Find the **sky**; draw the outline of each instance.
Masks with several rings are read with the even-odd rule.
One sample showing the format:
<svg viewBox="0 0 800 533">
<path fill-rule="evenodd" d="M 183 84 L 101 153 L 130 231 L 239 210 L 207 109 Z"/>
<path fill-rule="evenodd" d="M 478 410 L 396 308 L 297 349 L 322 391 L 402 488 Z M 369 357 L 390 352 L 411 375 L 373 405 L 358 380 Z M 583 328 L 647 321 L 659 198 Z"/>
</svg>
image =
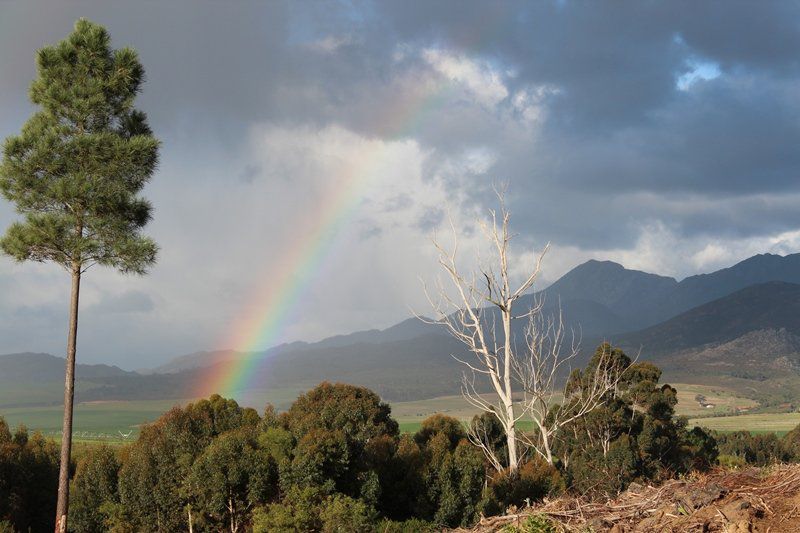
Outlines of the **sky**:
<svg viewBox="0 0 800 533">
<path fill-rule="evenodd" d="M 476 221 L 497 205 L 492 188 L 505 185 L 513 230 L 512 273 L 520 278 L 546 243 L 551 243 L 538 288 L 590 258 L 616 261 L 632 268 L 677 277 L 716 270 L 758 253 L 800 252 L 800 5 L 787 2 L 538 2 L 406 1 L 278 2 L 143 1 L 139 2 L 0 0 L 0 137 L 16 134 L 33 111 L 26 90 L 35 75 L 35 50 L 63 39 L 80 16 L 106 26 L 116 47 L 135 47 L 148 76 L 136 106 L 145 111 L 162 145 L 160 166 L 144 193 L 155 205 L 154 219 L 146 230 L 161 246 L 158 264 L 143 278 L 94 268 L 84 277 L 78 342 L 80 362 L 116 364 L 128 370 L 154 366 L 174 356 L 201 350 L 264 348 L 270 344 L 387 326 L 429 308 L 420 282 L 438 276 L 432 235 L 447 242 L 452 220 L 466 268 L 485 250 Z M 30 351 L 64 354 L 70 277 L 54 265 L 13 262 L 0 257 L 0 353 Z M 269 336 L 241 331 L 270 313 L 282 317 Z M 17 218 L 12 205 L 0 199 L 0 229 Z"/>
</svg>

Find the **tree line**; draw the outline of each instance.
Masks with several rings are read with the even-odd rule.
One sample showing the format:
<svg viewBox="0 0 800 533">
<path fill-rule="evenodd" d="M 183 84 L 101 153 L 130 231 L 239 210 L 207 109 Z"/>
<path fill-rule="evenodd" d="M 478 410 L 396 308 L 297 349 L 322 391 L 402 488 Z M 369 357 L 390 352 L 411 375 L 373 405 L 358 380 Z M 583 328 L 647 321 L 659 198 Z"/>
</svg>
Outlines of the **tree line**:
<svg viewBox="0 0 800 533">
<path fill-rule="evenodd" d="M 367 388 L 326 382 L 300 396 L 287 411 L 279 413 L 269 404 L 262 414 L 217 395 L 169 411 L 154 423 L 144 426 L 136 442 L 123 447 L 93 446 L 71 467 L 70 532 L 277 531 L 420 531 L 474 524 L 479 519 L 568 491 L 603 498 L 617 494 L 633 482 L 656 482 L 719 464 L 763 464 L 800 458 L 800 428 L 786 435 L 714 434 L 698 428 L 689 429 L 684 418 L 674 416 L 676 389 L 659 383 L 660 369 L 649 363 L 633 361 L 620 350 L 603 343 L 585 368 L 572 374 L 568 387 L 575 394 L 589 385 L 585 377 L 594 375 L 593 365 L 610 360 L 627 370 L 616 391 L 609 391 L 599 408 L 559 429 L 553 440 L 553 465 L 529 448 L 520 447 L 522 458 L 517 469 L 498 471 L 481 449 L 470 441 L 469 434 L 479 428 L 496 455 L 503 458 L 509 454 L 501 421 L 489 412 L 477 415 L 468 423 L 439 414 L 427 418 L 415 434 L 401 433 L 388 405 Z M 59 461 L 57 444 L 21 427 L 14 432 L 0 421 L 0 531 L 45 531 L 53 527 Z M 535 439 L 535 428 L 526 433 Z"/>
</svg>

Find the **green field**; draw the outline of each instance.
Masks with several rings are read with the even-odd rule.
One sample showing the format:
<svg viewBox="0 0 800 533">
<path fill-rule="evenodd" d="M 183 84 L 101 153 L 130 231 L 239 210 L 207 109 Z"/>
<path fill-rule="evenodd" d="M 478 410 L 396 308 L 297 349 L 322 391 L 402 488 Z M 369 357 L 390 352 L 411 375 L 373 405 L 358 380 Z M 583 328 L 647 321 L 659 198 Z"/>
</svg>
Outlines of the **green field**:
<svg viewBox="0 0 800 533">
<path fill-rule="evenodd" d="M 179 404 L 179 400 L 156 400 L 152 401 L 113 401 L 81 403 L 76 405 L 73 425 L 77 440 L 105 440 L 112 441 L 135 440 L 140 425 L 155 419 L 172 407 Z M 63 410 L 62 406 L 44 406 L 42 407 L 22 407 L 0 408 L 0 413 L 12 427 L 22 424 L 26 425 L 30 430 L 39 431 L 48 436 L 59 437 Z M 127 433 L 133 431 L 127 439 L 123 439 L 119 433 Z"/>
<path fill-rule="evenodd" d="M 731 390 L 721 387 L 678 383 L 673 385 L 678 391 L 678 404 L 676 408 L 677 414 L 689 417 L 698 417 L 729 413 L 735 413 L 737 409 L 750 409 L 759 405 L 753 400 L 738 396 Z M 424 400 L 392 403 L 392 415 L 399 421 L 401 430 L 411 432 L 417 430 L 424 419 L 434 413 L 442 413 L 463 420 L 468 420 L 478 411 L 459 395 L 455 395 Z M 705 396 L 707 402 L 713 404 L 713 408 L 701 407 L 695 399 L 698 394 Z M 522 422 L 523 430 L 530 429 L 531 423 Z"/>
<path fill-rule="evenodd" d="M 737 395 L 734 391 L 723 387 L 679 383 L 671 385 L 678 390 L 678 404 L 676 408 L 677 414 L 689 417 L 715 416 L 721 414 L 733 414 L 742 409 L 751 409 L 758 406 L 757 401 Z M 694 398 L 699 394 L 705 396 L 706 402 L 715 406 L 712 408 L 700 406 Z"/>
<path fill-rule="evenodd" d="M 172 399 L 166 400 L 107 401 L 84 402 L 76 404 L 73 424 L 76 441 L 94 442 L 100 440 L 112 443 L 136 440 L 141 425 L 155 420 L 175 405 L 183 405 L 193 400 Z M 0 407 L 0 413 L 13 428 L 22 423 L 33 431 L 39 431 L 47 436 L 59 439 L 62 425 L 63 409 L 60 403 L 54 405 L 25 407 L 19 406 Z M 240 395 L 242 404 L 255 407 L 261 414 L 266 403 L 272 403 L 280 410 L 287 409 L 302 391 L 296 388 L 274 389 L 267 392 L 247 393 Z M 126 440 L 119 433 L 126 434 L 131 433 Z"/>
<path fill-rule="evenodd" d="M 793 429 L 800 423 L 800 413 L 766 413 L 762 414 L 752 414 L 732 416 L 692 419 L 688 422 L 690 426 L 699 426 L 720 431 L 728 432 L 742 430 L 746 430 L 755 433 L 759 433 L 774 432 L 779 434 L 783 434 Z"/>
<path fill-rule="evenodd" d="M 737 409 L 756 407 L 756 402 L 742 397 L 723 387 L 682 384 L 674 384 L 678 391 L 677 413 L 693 418 L 691 423 L 725 431 L 744 429 L 759 431 L 788 431 L 800 422 L 800 414 L 765 414 L 722 417 L 698 418 L 704 415 L 732 413 Z M 184 404 L 190 400 L 154 400 L 150 401 L 109 401 L 80 403 L 76 405 L 74 425 L 76 440 L 120 442 L 135 440 L 140 425 L 154 420 L 175 405 Z M 399 423 L 402 431 L 413 432 L 417 430 L 424 419 L 435 413 L 441 413 L 463 420 L 469 420 L 477 411 L 459 395 L 455 395 L 423 400 L 392 403 L 392 415 Z M 62 409 L 59 404 L 46 406 L 28 407 L 0 407 L 0 413 L 13 427 L 21 423 L 46 435 L 58 438 L 61 427 Z M 261 412 L 266 403 L 272 403 L 280 410 L 286 409 L 302 391 L 296 387 L 237 395 L 243 404 L 255 407 Z M 714 404 L 713 408 L 702 408 L 695 399 L 696 394 L 705 395 L 706 401 Z M 530 429 L 531 423 L 523 421 L 522 430 Z M 128 439 L 123 439 L 120 434 L 132 431 Z"/>
</svg>

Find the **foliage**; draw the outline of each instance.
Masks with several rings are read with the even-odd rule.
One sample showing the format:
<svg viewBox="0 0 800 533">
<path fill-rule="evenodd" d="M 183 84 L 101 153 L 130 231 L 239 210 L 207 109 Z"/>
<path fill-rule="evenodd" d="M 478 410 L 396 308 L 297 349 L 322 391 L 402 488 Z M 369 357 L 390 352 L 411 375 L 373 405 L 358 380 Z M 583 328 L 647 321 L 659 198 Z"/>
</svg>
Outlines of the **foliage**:
<svg viewBox="0 0 800 533">
<path fill-rule="evenodd" d="M 285 495 L 281 501 L 256 509 L 253 516 L 253 529 L 255 533 L 287 533 L 319 530 L 322 526 L 319 514 L 319 506 L 325 496 L 323 490 L 317 487 L 293 487 Z"/>
<path fill-rule="evenodd" d="M 459 420 L 442 414 L 434 414 L 425 419 L 422 423 L 420 428 L 414 436 L 415 442 L 422 447 L 426 446 L 432 437 L 438 434 L 444 435 L 450 441 L 450 446 L 454 448 L 463 439 L 468 438 L 462 424 Z"/>
<path fill-rule="evenodd" d="M 727 457 L 726 462 L 733 463 L 740 462 L 760 466 L 786 461 L 793 458 L 791 451 L 794 435 L 791 431 L 781 440 L 774 433 L 760 434 L 752 434 L 746 431 L 739 431 L 728 433 L 715 433 L 714 436 L 717 442 L 720 455 Z"/>
<path fill-rule="evenodd" d="M 228 525 L 233 532 L 248 519 L 250 510 L 256 505 L 265 503 L 277 494 L 277 466 L 270 455 L 260 448 L 251 427 L 225 432 L 210 443 L 199 457 L 195 460 L 190 477 L 191 492 L 195 499 L 198 511 L 202 513 L 206 519 L 206 523 L 215 529 L 225 529 Z"/>
<path fill-rule="evenodd" d="M 393 441 L 398 437 L 398 424 L 390 415 L 390 407 L 373 392 L 363 387 L 323 382 L 312 390 L 302 395 L 279 420 L 283 428 L 292 435 L 296 443 L 291 461 L 282 463 L 281 474 L 282 487 L 293 485 L 312 485 L 330 488 L 354 498 L 366 497 L 371 505 L 375 505 L 380 497 L 381 482 L 372 462 L 376 444 L 380 442 Z"/>
<path fill-rule="evenodd" d="M 420 449 L 421 461 L 421 477 L 425 491 L 419 495 L 416 506 L 417 516 L 431 520 L 438 524 L 453 526 L 469 524 L 477 515 L 486 473 L 483 453 L 464 439 L 453 444 L 452 434 L 453 422 L 438 418 L 424 422 L 422 426 L 436 431 L 426 431 L 425 438 L 415 438 L 415 441 L 424 442 Z"/>
<path fill-rule="evenodd" d="M 496 472 L 479 449 L 468 440 L 462 422 L 440 414 L 425 419 L 416 435 L 400 435 L 387 405 L 369 390 L 348 385 L 324 383 L 303 395 L 282 415 L 267 407 L 264 417 L 219 395 L 167 411 L 158 421 L 143 428 L 137 441 L 116 453 L 107 448 L 92 449 L 81 459 L 74 481 L 74 531 L 188 531 L 190 526 L 196 531 L 422 531 L 473 525 L 480 515 L 488 516 L 529 505 L 567 490 L 600 497 L 622 491 L 631 481 L 657 481 L 695 469 L 706 469 L 717 461 L 737 460 L 756 462 L 789 458 L 798 445 L 800 428 L 781 440 L 771 436 L 711 434 L 699 428 L 687 430 L 685 420 L 675 417 L 676 390 L 658 383 L 661 371 L 651 364 L 632 362 L 623 352 L 603 344 L 604 355 L 588 364 L 614 364 L 626 371 L 617 391 L 607 395 L 601 407 L 562 428 L 555 441 L 558 460 L 553 465 L 534 455 L 513 471 Z M 53 476 L 56 464 L 54 445 L 21 429 L 13 433 L 0 418 L 0 492 L 3 496 L 20 476 L 8 465 L 31 464 L 16 459 L 21 450 L 52 450 L 48 465 Z M 486 429 L 484 434 L 502 454 L 503 432 L 489 413 L 472 420 Z M 7 509 L 21 498 L 13 496 L 0 499 L 0 519 L 27 525 L 24 513 Z M 534 514 L 517 527 L 519 531 L 550 531 L 551 524 Z M 569 385 L 571 393 L 579 395 L 592 371 L 573 372 Z M 14 485 L 26 500 L 39 501 L 25 492 L 32 485 Z M 37 451 L 31 457 L 48 458 Z"/>
<path fill-rule="evenodd" d="M 240 407 L 235 401 L 214 395 L 210 398 L 188 405 L 184 408 L 173 408 L 154 423 L 143 428 L 137 441 L 131 447 L 119 475 L 120 501 L 127 513 L 127 518 L 135 528 L 153 531 L 178 531 L 187 523 L 187 514 L 184 510 L 203 496 L 196 493 L 197 485 L 192 483 L 192 465 L 211 443 L 213 439 L 226 432 L 240 428 L 255 427 L 261 419 L 253 409 Z"/>
<path fill-rule="evenodd" d="M 83 270 L 92 264 L 108 265 L 124 272 L 143 273 L 155 260 L 156 244 L 139 233 L 150 218 L 151 205 L 138 195 L 157 167 L 159 144 L 148 127 L 145 114 L 132 107 L 144 79 L 144 71 L 134 50 L 127 48 L 111 50 L 109 35 L 103 27 L 82 19 L 76 22 L 74 32 L 57 45 L 44 47 L 37 52 L 38 75 L 30 87 L 29 98 L 39 108 L 23 127 L 21 135 L 8 137 L 3 146 L 4 157 L 0 169 L 0 192 L 17 207 L 24 220 L 12 224 L 0 242 L 3 251 L 17 260 L 52 261 L 72 272 Z"/>
<path fill-rule="evenodd" d="M 496 475 L 492 479 L 490 485 L 493 509 L 503 510 L 512 505 L 519 507 L 538 501 L 548 496 L 558 495 L 566 489 L 564 480 L 559 470 L 555 467 L 550 465 L 540 457 L 536 457 L 521 466 L 516 476 L 507 471 Z"/>
<path fill-rule="evenodd" d="M 44 439 L 38 432 L 30 436 L 26 428 L 21 426 L 12 434 L 4 419 L 0 416 L 0 527 L 11 527 L 17 531 L 45 531 L 53 528 L 53 519 L 55 512 L 56 495 L 53 489 L 57 485 L 58 473 L 58 449 L 53 441 Z"/>
<path fill-rule="evenodd" d="M 437 529 L 435 523 L 419 519 L 413 518 L 405 521 L 394 521 L 386 519 L 379 522 L 376 530 L 382 533 L 426 533 L 436 531 Z"/>
<path fill-rule="evenodd" d="M 353 499 L 340 494 L 336 494 L 327 498 L 320 508 L 320 518 L 322 525 L 322 532 L 327 533 L 364 533 L 372 531 L 376 516 L 375 510 L 361 500 Z"/>
<path fill-rule="evenodd" d="M 503 529 L 503 533 L 556 533 L 557 531 L 555 524 L 548 517 L 541 514 L 534 514 L 525 518 L 519 526 L 511 525 L 507 526 Z"/>
<path fill-rule="evenodd" d="M 78 463 L 76 474 L 71 492 L 71 501 L 70 529 L 78 533 L 89 533 L 105 530 L 107 517 L 101 510 L 119 503 L 118 482 L 120 463 L 113 450 L 105 446 L 90 448 Z"/>
<path fill-rule="evenodd" d="M 677 402 L 677 391 L 668 385 L 657 385 L 662 372 L 655 365 L 645 362 L 633 362 L 624 352 L 606 343 L 600 345 L 585 371 L 574 371 L 568 384 L 568 392 L 580 395 L 593 373 L 593 368 L 598 364 L 613 365 L 623 373 L 618 389 L 607 394 L 602 406 L 562 430 L 556 442 L 556 451 L 561 458 L 568 484 L 581 492 L 602 495 L 613 495 L 621 491 L 634 479 L 660 480 L 695 469 L 707 468 L 715 462 L 717 454 L 715 439 L 701 429 L 687 431 L 685 419 L 675 418 L 674 407 Z"/>
</svg>

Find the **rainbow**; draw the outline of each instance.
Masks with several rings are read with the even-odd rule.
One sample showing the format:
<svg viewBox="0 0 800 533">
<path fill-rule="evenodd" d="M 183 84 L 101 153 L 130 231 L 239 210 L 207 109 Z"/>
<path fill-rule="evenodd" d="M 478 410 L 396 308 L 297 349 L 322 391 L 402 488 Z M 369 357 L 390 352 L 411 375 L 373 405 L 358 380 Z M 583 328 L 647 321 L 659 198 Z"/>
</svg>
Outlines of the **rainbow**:
<svg viewBox="0 0 800 533">
<path fill-rule="evenodd" d="M 305 223 L 291 249 L 282 251 L 278 265 L 271 265 L 261 285 L 253 292 L 254 296 L 247 306 L 224 344 L 241 353 L 240 357 L 222 359 L 199 379 L 194 396 L 203 397 L 215 392 L 229 397 L 248 388 L 256 369 L 265 357 L 264 351 L 283 342 L 282 334 L 302 298 L 303 292 L 310 286 L 334 247 L 335 237 L 353 217 L 369 189 L 376 185 L 379 166 L 384 154 L 378 150 L 360 156 L 335 177 L 325 202 Z M 403 139 L 418 128 L 432 109 L 439 107 L 453 87 L 453 82 L 444 81 L 424 95 L 407 95 L 386 108 L 376 124 L 380 125 L 378 129 L 390 139 Z"/>
</svg>

